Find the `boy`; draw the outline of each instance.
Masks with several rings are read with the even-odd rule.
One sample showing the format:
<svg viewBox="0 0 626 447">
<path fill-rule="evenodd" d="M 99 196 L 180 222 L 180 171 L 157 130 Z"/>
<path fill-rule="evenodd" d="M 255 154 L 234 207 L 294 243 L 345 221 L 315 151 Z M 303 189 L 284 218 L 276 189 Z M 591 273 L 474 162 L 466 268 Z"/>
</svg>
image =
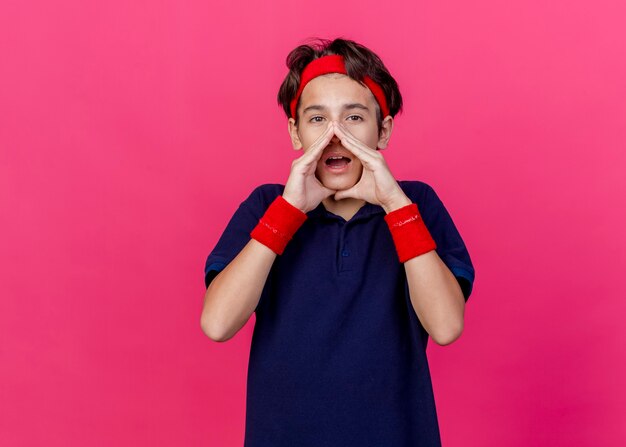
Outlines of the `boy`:
<svg viewBox="0 0 626 447">
<path fill-rule="evenodd" d="M 391 136 L 394 116 L 401 110 L 402 101 L 398 86 L 376 54 L 363 46 L 346 39 L 320 40 L 320 45 L 300 45 L 286 59 L 290 71 L 279 90 L 278 99 L 288 117 L 288 127 L 293 147 L 304 152 L 293 163 L 286 184 L 265 184 L 257 187 L 239 207 L 205 263 L 205 283 L 207 287 L 201 319 L 202 330 L 214 341 L 227 341 L 257 312 L 248 369 L 245 447 L 400 446 L 441 446 L 441 442 L 426 352 L 428 336 L 441 346 L 453 342 L 462 333 L 465 302 L 473 289 L 474 269 L 469 254 L 448 212 L 432 188 L 421 181 L 395 181 L 379 149 L 385 149 Z"/>
</svg>

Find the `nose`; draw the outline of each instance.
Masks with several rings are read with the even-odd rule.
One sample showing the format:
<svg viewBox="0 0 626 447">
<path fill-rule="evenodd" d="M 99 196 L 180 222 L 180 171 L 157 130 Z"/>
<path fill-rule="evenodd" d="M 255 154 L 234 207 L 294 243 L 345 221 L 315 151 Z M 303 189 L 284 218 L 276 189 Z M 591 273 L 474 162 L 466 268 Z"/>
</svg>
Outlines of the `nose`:
<svg viewBox="0 0 626 447">
<path fill-rule="evenodd" d="M 340 140 L 339 137 L 335 134 L 334 133 L 331 139 L 331 140 L 333 143 L 337 143 L 341 141 Z M 336 123 L 338 122 L 334 121 L 335 126 L 338 124 Z"/>
</svg>

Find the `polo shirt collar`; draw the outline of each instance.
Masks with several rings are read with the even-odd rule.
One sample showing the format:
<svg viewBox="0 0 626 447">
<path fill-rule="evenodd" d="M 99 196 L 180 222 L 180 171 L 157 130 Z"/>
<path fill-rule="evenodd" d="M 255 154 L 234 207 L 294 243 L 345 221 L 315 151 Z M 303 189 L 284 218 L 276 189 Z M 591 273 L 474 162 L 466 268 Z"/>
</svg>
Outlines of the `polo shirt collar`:
<svg viewBox="0 0 626 447">
<path fill-rule="evenodd" d="M 385 214 L 384 210 L 381 206 L 372 204 L 366 201 L 365 203 L 350 220 L 355 220 L 368 217 L 373 215 L 380 214 Z M 318 206 L 314 209 L 306 213 L 308 217 L 313 219 L 317 218 L 338 219 L 345 220 L 341 217 L 327 210 L 321 201 Z"/>
</svg>

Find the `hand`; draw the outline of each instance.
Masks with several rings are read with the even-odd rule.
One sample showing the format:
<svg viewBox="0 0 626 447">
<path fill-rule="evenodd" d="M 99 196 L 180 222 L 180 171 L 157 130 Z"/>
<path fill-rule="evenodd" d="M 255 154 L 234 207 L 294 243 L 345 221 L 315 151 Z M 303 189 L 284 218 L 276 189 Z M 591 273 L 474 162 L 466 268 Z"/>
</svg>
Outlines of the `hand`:
<svg viewBox="0 0 626 447">
<path fill-rule="evenodd" d="M 363 200 L 373 204 L 382 206 L 387 213 L 406 205 L 412 203 L 401 188 L 390 171 L 381 152 L 367 146 L 348 131 L 341 123 L 337 123 L 334 127 L 336 135 L 340 138 L 342 145 L 358 158 L 364 167 L 360 180 L 351 188 L 337 192 L 334 198 L 338 200 L 349 197 Z"/>
<path fill-rule="evenodd" d="M 285 186 L 283 194 L 283 198 L 296 207 L 305 213 L 315 208 L 326 198 L 336 193 L 338 191 L 327 188 L 316 178 L 315 174 L 318 162 L 324 150 L 334 135 L 334 129 L 331 122 L 324 132 L 318 137 L 304 154 L 293 161 L 290 174 Z"/>
</svg>

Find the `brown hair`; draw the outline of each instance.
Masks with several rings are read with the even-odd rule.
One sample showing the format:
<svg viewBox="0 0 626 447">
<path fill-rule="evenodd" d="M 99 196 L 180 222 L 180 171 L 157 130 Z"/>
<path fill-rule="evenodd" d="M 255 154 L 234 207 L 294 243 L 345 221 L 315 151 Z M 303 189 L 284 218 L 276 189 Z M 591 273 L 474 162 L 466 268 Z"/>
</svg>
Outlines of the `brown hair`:
<svg viewBox="0 0 626 447">
<path fill-rule="evenodd" d="M 385 95 L 389 109 L 389 114 L 393 117 L 402 110 L 402 98 L 397 83 L 384 65 L 381 59 L 371 50 L 351 40 L 340 38 L 332 40 L 320 38 L 313 38 L 310 43 L 302 44 L 291 51 L 286 58 L 286 62 L 289 72 L 281 84 L 277 97 L 278 104 L 282 106 L 287 117 L 291 117 L 290 103 L 297 93 L 303 69 L 313 60 L 326 55 L 333 54 L 342 55 L 344 59 L 347 75 L 364 86 L 363 79 L 367 75 L 380 85 Z M 382 126 L 381 108 L 377 105 L 377 122 L 379 134 Z M 300 103 L 300 98 L 296 107 L 295 121 L 298 125 L 298 111 Z"/>
</svg>

